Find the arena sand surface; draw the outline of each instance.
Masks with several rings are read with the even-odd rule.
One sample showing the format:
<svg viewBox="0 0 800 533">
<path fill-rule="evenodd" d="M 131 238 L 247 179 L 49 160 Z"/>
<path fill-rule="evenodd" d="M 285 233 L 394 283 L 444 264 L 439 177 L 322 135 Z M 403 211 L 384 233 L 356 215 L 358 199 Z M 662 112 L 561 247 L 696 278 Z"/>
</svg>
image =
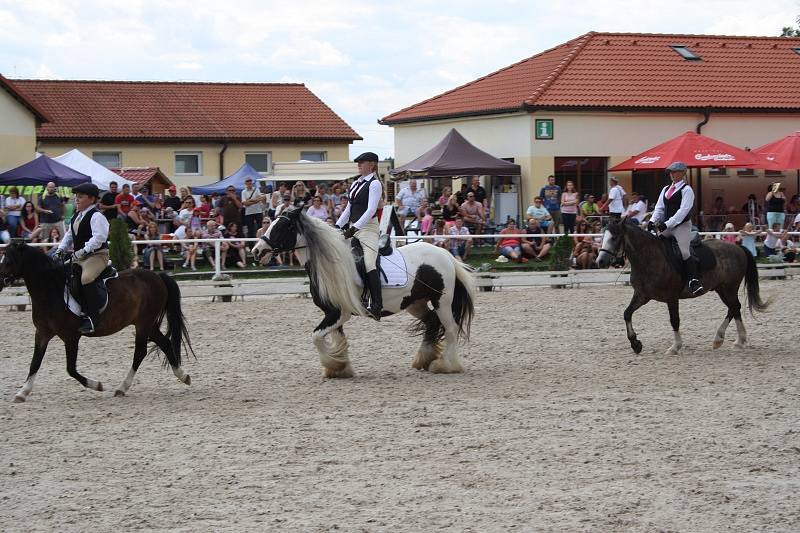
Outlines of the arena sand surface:
<svg viewBox="0 0 800 533">
<path fill-rule="evenodd" d="M 722 349 L 711 351 L 712 336 L 725 311 L 715 295 L 682 304 L 685 348 L 679 356 L 662 355 L 672 338 L 666 306 L 651 302 L 634 316 L 645 349 L 639 357 L 630 351 L 621 316 L 632 289 L 609 286 L 569 290 L 533 289 L 478 294 L 473 334 L 463 375 L 434 375 L 409 368 L 419 340 L 407 337 L 408 314 L 378 323 L 358 318 L 347 326 L 357 378 L 325 381 L 309 336 L 320 315 L 309 299 L 288 297 L 231 303 L 184 302 L 198 359 L 185 365 L 194 382 L 187 388 L 151 359 L 146 360 L 127 398 L 84 390 L 64 372 L 63 343 L 53 342 L 31 398 L 24 404 L 10 403 L 26 374 L 32 348 L 31 314 L 1 311 L 4 330 L 1 352 L 0 528 L 9 531 L 163 530 L 178 531 L 533 531 L 796 531 L 800 529 L 800 414 L 798 339 L 800 281 L 762 282 L 763 293 L 775 297 L 772 313 L 746 319 L 752 348 L 736 350 L 734 324 Z M 112 391 L 125 376 L 134 344 L 131 332 L 82 342 L 79 368 Z"/>
</svg>

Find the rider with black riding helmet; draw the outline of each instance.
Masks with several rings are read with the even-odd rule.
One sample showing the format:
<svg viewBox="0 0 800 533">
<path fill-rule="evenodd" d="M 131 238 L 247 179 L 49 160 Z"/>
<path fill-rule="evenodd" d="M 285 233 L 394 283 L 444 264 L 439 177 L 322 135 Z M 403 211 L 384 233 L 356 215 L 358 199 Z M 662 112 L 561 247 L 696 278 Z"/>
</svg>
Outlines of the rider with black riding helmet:
<svg viewBox="0 0 800 533">
<path fill-rule="evenodd" d="M 691 232 L 692 226 L 691 218 L 694 210 L 695 195 L 691 187 L 685 180 L 687 167 L 683 162 L 677 161 L 670 164 L 667 168 L 672 183 L 662 189 L 651 218 L 650 227 L 655 227 L 662 235 L 675 237 L 687 272 L 689 290 L 693 296 L 703 291 L 703 286 L 697 275 L 695 264 L 690 255 Z"/>
<path fill-rule="evenodd" d="M 366 282 L 370 295 L 370 304 L 367 310 L 375 320 L 380 320 L 382 308 L 382 299 L 380 277 L 376 267 L 378 252 L 379 226 L 377 215 L 378 206 L 383 195 L 382 185 L 377 175 L 378 156 L 371 152 L 366 152 L 353 159 L 358 164 L 359 176 L 351 185 L 348 192 L 349 202 L 337 221 L 335 226 L 342 227 L 349 222 L 350 226 L 343 232 L 346 239 L 356 236 L 362 245 L 367 278 Z"/>
<path fill-rule="evenodd" d="M 80 280 L 86 308 L 79 332 L 83 334 L 94 333 L 98 326 L 98 319 L 103 297 L 94 283 L 96 279 L 107 266 L 109 257 L 108 242 L 109 222 L 96 205 L 99 195 L 98 187 L 90 182 L 76 186 L 72 190 L 75 195 L 75 213 L 69 228 L 58 247 L 56 254 L 63 258 L 67 256 L 71 247 L 75 250 L 72 255 L 75 266 L 80 266 Z"/>
</svg>

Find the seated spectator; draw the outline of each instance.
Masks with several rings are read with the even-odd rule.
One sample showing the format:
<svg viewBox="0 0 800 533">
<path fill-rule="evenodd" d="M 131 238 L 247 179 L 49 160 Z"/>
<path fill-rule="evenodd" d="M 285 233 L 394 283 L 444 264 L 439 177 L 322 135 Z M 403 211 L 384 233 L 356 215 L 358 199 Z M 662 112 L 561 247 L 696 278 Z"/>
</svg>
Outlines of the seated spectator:
<svg viewBox="0 0 800 533">
<path fill-rule="evenodd" d="M 400 220 L 401 224 L 405 225 L 405 218 L 415 215 L 421 204 L 422 200 L 426 198 L 424 190 L 418 188 L 416 179 L 409 180 L 409 186 L 400 190 L 395 197 L 395 201 L 397 208 L 396 212 Z"/>
<path fill-rule="evenodd" d="M 786 205 L 786 211 L 787 215 L 795 215 L 800 213 L 800 197 L 798 194 L 794 194 Z"/>
<path fill-rule="evenodd" d="M 732 244 L 736 244 L 737 240 L 738 240 L 736 235 L 720 235 L 722 241 L 727 242 Z M 727 232 L 735 232 L 734 224 L 729 222 L 725 224 L 725 225 L 722 231 Z"/>
<path fill-rule="evenodd" d="M 540 196 L 536 196 L 533 201 L 533 205 L 529 206 L 526 211 L 526 219 L 529 220 L 532 218 L 537 220 L 538 225 L 544 232 L 548 232 L 552 221 L 552 216 L 548 210 L 544 207 L 542 198 Z"/>
<path fill-rule="evenodd" d="M 306 214 L 311 217 L 316 218 L 323 221 L 328 217 L 328 211 L 327 207 L 323 204 L 323 200 L 321 196 L 318 195 L 313 197 L 311 206 L 306 210 Z"/>
<path fill-rule="evenodd" d="M 334 206 L 333 215 L 334 220 L 338 220 L 342 213 L 346 208 L 349 202 L 349 198 L 347 194 L 341 194 L 339 197 L 339 204 Z"/>
<path fill-rule="evenodd" d="M 138 239 L 145 231 L 147 226 L 146 222 L 142 219 L 140 212 L 140 206 L 138 202 L 133 202 L 129 211 L 124 217 L 124 220 L 128 227 L 128 232 L 132 237 L 132 239 Z"/>
<path fill-rule="evenodd" d="M 599 216 L 601 212 L 599 207 L 595 201 L 595 196 L 590 194 L 585 201 L 581 203 L 579 207 L 580 215 L 584 218 L 591 216 Z"/>
<path fill-rule="evenodd" d="M 49 234 L 43 242 L 54 245 L 52 246 L 44 246 L 44 252 L 47 253 L 56 248 L 61 241 L 61 235 L 59 229 L 56 227 L 51 227 Z M 0 229 L 0 234 L 2 233 L 2 229 Z M 0 227 L 3 225 L 0 223 Z M 8 243 L 8 241 L 5 242 Z"/>
<path fill-rule="evenodd" d="M 459 215 L 463 218 L 464 226 L 469 230 L 471 234 L 482 234 L 485 217 L 484 208 L 482 204 L 476 201 L 475 192 L 467 191 L 467 199 L 460 207 Z"/>
<path fill-rule="evenodd" d="M 531 258 L 535 261 L 542 261 L 547 255 L 551 247 L 549 239 L 544 237 L 527 237 L 522 239 L 521 247 L 523 256 Z M 529 235 L 542 235 L 546 233 L 540 225 L 537 219 L 533 218 L 528 220 L 525 233 Z"/>
<path fill-rule="evenodd" d="M 230 223 L 227 227 L 227 239 L 234 239 L 222 244 L 228 245 L 221 247 L 221 261 L 224 266 L 229 252 L 235 259 L 239 259 L 235 263 L 237 267 L 242 269 L 246 267 L 246 248 L 244 242 L 235 239 L 240 238 L 238 231 L 238 225 L 235 223 Z"/>
<path fill-rule="evenodd" d="M 607 215 L 610 202 L 608 198 L 608 193 L 603 193 L 597 201 L 597 206 L 599 211 L 601 215 Z"/>
<path fill-rule="evenodd" d="M 522 257 L 521 242 L 521 238 L 516 236 L 500 237 L 496 246 L 496 251 L 499 251 L 500 255 L 507 257 L 510 260 L 516 262 L 528 262 L 528 259 Z M 518 235 L 520 230 L 516 226 L 516 221 L 509 219 L 505 228 L 500 233 L 500 235 Z"/>
<path fill-rule="evenodd" d="M 460 216 L 455 216 L 454 224 L 449 230 L 449 234 L 452 236 L 459 236 L 462 238 L 450 238 L 450 250 L 452 254 L 457 260 L 462 262 L 465 261 L 472 245 L 472 239 L 464 236 L 470 236 L 470 232 L 464 224 L 464 219 Z"/>
<path fill-rule="evenodd" d="M 451 194 L 446 205 L 442 209 L 442 218 L 444 219 L 446 227 L 449 227 L 453 225 L 455 219 L 458 215 L 460 210 L 460 206 L 458 202 L 458 198 L 456 194 Z"/>
<path fill-rule="evenodd" d="M 452 193 L 452 188 L 446 185 L 443 189 L 441 194 L 437 200 L 437 206 L 441 208 L 447 204 Z"/>
<path fill-rule="evenodd" d="M 19 236 L 31 242 L 37 242 L 40 232 L 38 215 L 32 202 L 28 201 L 23 206 L 19 229 L 20 229 Z"/>
<path fill-rule="evenodd" d="M 220 239 L 224 237 L 218 228 L 218 223 L 214 220 L 208 220 L 205 231 L 201 234 L 203 239 Z M 206 258 L 210 265 L 215 265 L 215 248 L 214 243 L 205 242 L 200 245 L 201 251 Z M 226 244 L 228 243 L 221 243 L 221 247 Z"/>
<path fill-rule="evenodd" d="M 135 201 L 133 197 L 130 192 L 130 186 L 126 183 L 122 188 L 122 192 L 117 195 L 114 202 L 117 206 L 118 216 L 126 216 L 131 209 L 132 205 Z"/>
<path fill-rule="evenodd" d="M 772 228 L 766 231 L 766 236 L 763 241 L 764 247 L 764 255 L 767 257 L 782 253 L 787 235 L 785 231 L 781 231 L 781 223 L 776 222 L 772 224 Z"/>
<path fill-rule="evenodd" d="M 199 243 L 195 242 L 190 243 L 185 243 L 182 245 L 183 255 L 185 259 L 182 268 L 189 268 L 193 271 L 196 271 L 196 260 L 199 249 Z M 186 234 L 186 239 L 191 239 L 202 238 L 202 234 L 199 230 L 195 230 L 188 228 Z"/>
<path fill-rule="evenodd" d="M 293 187 L 291 192 L 292 204 L 296 207 L 305 207 L 309 205 L 312 196 L 311 192 L 307 190 L 305 184 L 301 181 L 297 181 Z"/>
<path fill-rule="evenodd" d="M 755 245 L 756 239 L 761 233 L 754 231 L 753 223 L 747 222 L 740 231 L 740 237 L 741 245 L 751 253 L 754 258 L 758 255 Z"/>
<path fill-rule="evenodd" d="M 285 194 L 282 199 L 282 203 L 276 208 L 275 215 L 276 218 L 280 216 L 283 211 L 288 208 L 292 207 L 291 198 L 290 194 Z"/>
<path fill-rule="evenodd" d="M 180 187 L 178 196 L 181 200 L 182 201 L 186 199 L 186 198 L 190 196 L 190 193 L 188 188 L 184 186 L 183 186 L 181 187 Z"/>
<path fill-rule="evenodd" d="M 333 217 L 329 216 L 325 218 L 325 223 L 330 226 L 333 227 L 335 226 L 335 221 Z"/>
<path fill-rule="evenodd" d="M 638 224 L 642 224 L 647 211 L 647 207 L 646 203 L 637 192 L 631 192 L 629 202 L 625 212 L 623 216 L 626 218 L 631 220 Z"/>
<path fill-rule="evenodd" d="M 341 198 L 343 194 L 341 184 L 337 182 L 332 187 L 331 193 L 328 195 L 328 199 L 327 206 L 329 210 L 329 213 L 334 213 L 336 209 L 341 203 Z M 338 219 L 338 215 L 334 215 L 335 218 Z"/>
<path fill-rule="evenodd" d="M 203 218 L 209 218 L 212 207 L 211 204 L 211 198 L 207 195 L 200 195 L 200 204 L 197 208 L 202 219 Z"/>
<path fill-rule="evenodd" d="M 143 253 L 143 264 L 148 266 L 151 271 L 155 269 L 155 262 L 158 260 L 159 270 L 164 270 L 164 257 L 162 245 L 153 243 L 145 245 Z M 144 240 L 160 240 L 160 235 L 157 224 L 154 222 L 149 222 L 145 231 Z"/>
<path fill-rule="evenodd" d="M 434 245 L 441 248 L 448 249 L 448 239 L 444 236 L 448 235 L 448 231 L 445 227 L 445 220 L 441 218 L 435 221 L 434 227 L 430 234 L 436 236 L 435 238 L 427 242 L 431 242 Z"/>
<path fill-rule="evenodd" d="M 797 255 L 797 247 L 795 242 L 792 237 L 787 235 L 783 252 L 784 252 L 784 262 L 788 262 L 791 263 L 795 262 Z"/>
</svg>

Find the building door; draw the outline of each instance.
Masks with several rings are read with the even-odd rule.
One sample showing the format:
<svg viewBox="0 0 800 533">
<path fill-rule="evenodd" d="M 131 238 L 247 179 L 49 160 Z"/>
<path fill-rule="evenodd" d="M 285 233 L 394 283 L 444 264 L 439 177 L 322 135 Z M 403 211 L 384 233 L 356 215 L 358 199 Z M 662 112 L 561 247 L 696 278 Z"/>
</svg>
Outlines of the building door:
<svg viewBox="0 0 800 533">
<path fill-rule="evenodd" d="M 574 182 L 582 200 L 588 193 L 599 197 L 606 190 L 607 172 L 607 157 L 583 157 L 575 156 L 573 157 L 554 157 L 554 163 L 556 182 L 563 190 L 565 183 L 569 180 Z"/>
<path fill-rule="evenodd" d="M 667 186 L 671 182 L 665 171 L 661 170 L 639 170 L 632 173 L 632 183 L 633 191 L 627 192 L 637 192 L 647 200 L 649 211 L 653 208 L 663 187 Z"/>
</svg>

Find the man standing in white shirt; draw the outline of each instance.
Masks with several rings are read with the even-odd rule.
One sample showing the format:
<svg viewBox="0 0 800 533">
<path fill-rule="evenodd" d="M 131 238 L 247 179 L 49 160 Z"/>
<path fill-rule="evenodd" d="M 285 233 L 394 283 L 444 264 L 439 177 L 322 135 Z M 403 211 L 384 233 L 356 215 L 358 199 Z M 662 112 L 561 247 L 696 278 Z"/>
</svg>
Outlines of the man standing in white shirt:
<svg viewBox="0 0 800 533">
<path fill-rule="evenodd" d="M 264 197 L 253 185 L 253 179 L 249 177 L 245 179 L 245 187 L 242 191 L 241 196 L 241 201 L 245 211 L 244 222 L 244 227 L 246 227 L 246 237 L 255 237 L 257 229 L 261 227 L 263 216 L 263 204 Z"/>
<path fill-rule="evenodd" d="M 624 212 L 624 207 L 623 200 L 625 193 L 624 189 L 620 186 L 617 178 L 613 176 L 609 176 L 608 207 L 609 215 L 612 220 L 619 220 Z"/>
</svg>

